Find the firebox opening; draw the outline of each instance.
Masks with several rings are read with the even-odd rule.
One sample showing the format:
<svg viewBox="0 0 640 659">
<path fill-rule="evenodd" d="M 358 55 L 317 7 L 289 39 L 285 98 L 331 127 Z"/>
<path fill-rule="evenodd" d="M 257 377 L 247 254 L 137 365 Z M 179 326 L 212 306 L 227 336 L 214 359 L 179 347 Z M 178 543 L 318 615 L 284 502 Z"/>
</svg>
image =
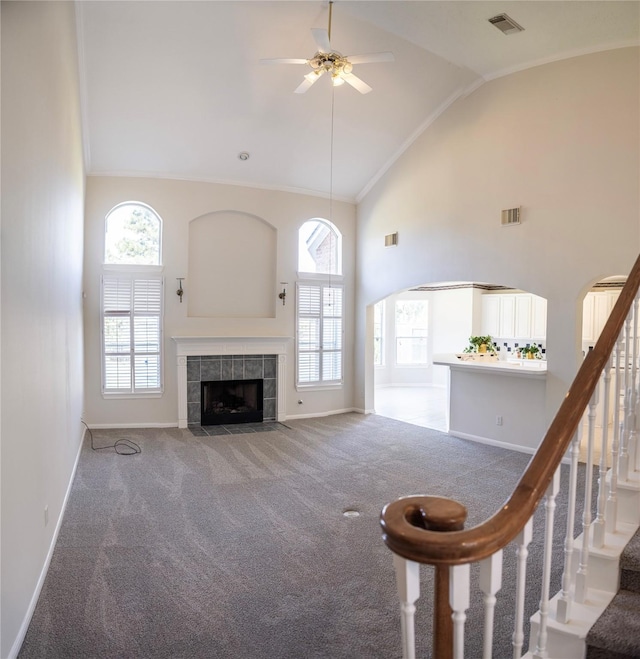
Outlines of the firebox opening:
<svg viewBox="0 0 640 659">
<path fill-rule="evenodd" d="M 263 380 L 258 378 L 253 380 L 205 381 L 201 382 L 201 425 L 217 425 L 258 422 L 263 422 Z"/>
</svg>

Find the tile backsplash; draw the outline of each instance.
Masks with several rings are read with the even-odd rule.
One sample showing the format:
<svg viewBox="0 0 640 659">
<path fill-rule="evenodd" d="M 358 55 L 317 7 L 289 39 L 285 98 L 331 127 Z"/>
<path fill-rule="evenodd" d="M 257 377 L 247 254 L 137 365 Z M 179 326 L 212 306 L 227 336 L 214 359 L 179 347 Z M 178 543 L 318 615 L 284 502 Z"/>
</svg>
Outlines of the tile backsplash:
<svg viewBox="0 0 640 659">
<path fill-rule="evenodd" d="M 494 341 L 498 349 L 500 359 L 506 359 L 510 357 L 516 357 L 518 349 L 521 349 L 529 345 L 536 345 L 540 350 L 540 359 L 546 359 L 546 344 L 544 340 L 518 339 L 510 339 L 494 338 Z"/>
</svg>

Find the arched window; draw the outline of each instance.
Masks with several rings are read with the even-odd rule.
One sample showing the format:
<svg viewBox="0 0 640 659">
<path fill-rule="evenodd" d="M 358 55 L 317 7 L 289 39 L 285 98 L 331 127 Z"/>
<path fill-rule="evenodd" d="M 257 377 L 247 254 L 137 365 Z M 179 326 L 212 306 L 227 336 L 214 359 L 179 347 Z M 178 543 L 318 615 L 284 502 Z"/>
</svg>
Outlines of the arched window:
<svg viewBox="0 0 640 659">
<path fill-rule="evenodd" d="M 161 395 L 163 389 L 162 374 L 163 330 L 163 279 L 161 275 L 161 218 L 148 206 L 138 202 L 125 202 L 116 206 L 107 214 L 105 222 L 105 261 L 101 290 L 102 388 L 103 395 L 120 397 Z"/>
<path fill-rule="evenodd" d="M 344 291 L 342 283 L 342 237 L 338 229 L 329 221 L 317 218 L 306 222 L 299 228 L 298 262 L 299 280 L 296 287 L 296 311 L 297 319 L 296 342 L 297 364 L 296 384 L 297 388 L 310 387 L 326 387 L 341 386 L 343 379 L 343 341 Z"/>
<path fill-rule="evenodd" d="M 309 273 L 335 275 L 342 275 L 342 237 L 338 229 L 329 221 L 317 218 L 306 222 L 299 228 L 298 271 L 302 273 Z"/>
<path fill-rule="evenodd" d="M 125 202 L 112 209 L 106 216 L 105 229 L 105 264 L 130 265 L 161 265 L 161 219 L 149 206 L 136 202 Z"/>
</svg>

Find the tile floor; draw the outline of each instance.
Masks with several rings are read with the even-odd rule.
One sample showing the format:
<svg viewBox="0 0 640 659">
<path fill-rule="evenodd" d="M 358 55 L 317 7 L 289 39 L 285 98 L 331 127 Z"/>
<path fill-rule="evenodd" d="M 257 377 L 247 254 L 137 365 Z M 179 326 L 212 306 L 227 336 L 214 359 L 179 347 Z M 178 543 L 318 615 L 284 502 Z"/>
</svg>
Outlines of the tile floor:
<svg viewBox="0 0 640 659">
<path fill-rule="evenodd" d="M 444 432 L 448 432 L 446 413 L 446 389 L 442 387 L 426 386 L 409 386 L 375 387 L 375 414 L 403 421 L 416 425 L 431 428 Z"/>
</svg>

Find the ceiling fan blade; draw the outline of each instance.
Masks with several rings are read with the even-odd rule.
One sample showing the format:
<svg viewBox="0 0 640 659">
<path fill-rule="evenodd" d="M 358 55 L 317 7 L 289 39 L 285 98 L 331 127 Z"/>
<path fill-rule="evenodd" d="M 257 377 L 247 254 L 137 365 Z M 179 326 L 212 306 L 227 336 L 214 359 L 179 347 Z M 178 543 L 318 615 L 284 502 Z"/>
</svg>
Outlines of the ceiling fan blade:
<svg viewBox="0 0 640 659">
<path fill-rule="evenodd" d="M 328 30 L 324 28 L 311 28 L 314 40 L 320 52 L 327 53 L 331 52 L 330 40 L 329 39 Z"/>
<path fill-rule="evenodd" d="M 269 59 L 263 59 L 259 60 L 261 64 L 308 64 L 308 60 L 304 59 L 294 58 L 273 58 Z"/>
<path fill-rule="evenodd" d="M 377 52 L 379 53 L 374 53 L 359 55 L 348 56 L 348 61 L 353 64 L 361 64 L 379 62 L 389 62 L 396 61 L 392 52 Z"/>
<path fill-rule="evenodd" d="M 349 84 L 357 90 L 362 94 L 368 93 L 373 90 L 369 85 L 353 74 L 343 74 L 341 77 Z"/>
<path fill-rule="evenodd" d="M 294 93 L 299 94 L 303 94 L 322 76 L 324 72 L 323 70 L 316 71 L 318 72 L 313 71 L 305 75 L 303 81 L 294 91 Z"/>
</svg>

